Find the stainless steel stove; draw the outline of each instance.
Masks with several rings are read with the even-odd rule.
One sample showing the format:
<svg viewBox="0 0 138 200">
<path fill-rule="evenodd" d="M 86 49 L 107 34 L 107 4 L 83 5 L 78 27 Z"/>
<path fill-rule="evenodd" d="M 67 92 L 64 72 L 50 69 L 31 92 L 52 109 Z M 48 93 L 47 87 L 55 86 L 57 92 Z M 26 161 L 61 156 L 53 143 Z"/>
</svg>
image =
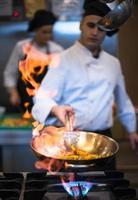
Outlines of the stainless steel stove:
<svg viewBox="0 0 138 200">
<path fill-rule="evenodd" d="M 61 172 L 55 175 L 47 172 L 43 172 L 37 173 L 38 172 L 30 173 L 0 173 L 0 200 L 138 200 L 136 197 L 136 190 L 130 187 L 130 183 L 129 180 L 124 179 L 124 173 L 117 171 L 101 171 L 93 172 L 89 171 L 87 172 L 75 172 L 74 177 L 75 175 L 75 181 L 67 181 L 64 185 L 61 181 L 61 176 L 68 176 L 68 172 Z"/>
</svg>

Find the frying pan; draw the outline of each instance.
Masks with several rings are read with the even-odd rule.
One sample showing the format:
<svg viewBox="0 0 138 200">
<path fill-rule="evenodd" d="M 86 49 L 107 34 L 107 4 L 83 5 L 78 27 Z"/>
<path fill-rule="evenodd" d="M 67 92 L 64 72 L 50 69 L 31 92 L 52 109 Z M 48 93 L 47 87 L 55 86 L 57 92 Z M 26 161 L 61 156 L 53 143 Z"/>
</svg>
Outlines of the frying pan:
<svg viewBox="0 0 138 200">
<path fill-rule="evenodd" d="M 73 131 L 71 132 L 58 132 L 54 134 L 52 134 L 44 133 L 40 135 L 33 138 L 31 142 L 31 147 L 38 159 L 42 160 L 48 158 L 48 159 L 52 158 L 56 159 L 60 161 L 65 161 L 66 165 L 66 167 L 85 167 L 92 166 L 90 167 L 102 166 L 106 164 L 110 159 L 112 159 L 119 149 L 119 146 L 117 142 L 113 139 L 104 135 L 92 132 L 78 131 Z M 71 144 L 77 150 L 85 152 L 89 154 L 90 155 L 96 155 L 97 157 L 92 158 L 84 157 L 80 157 L 77 159 L 70 159 L 68 155 L 68 153 L 70 150 Z"/>
<path fill-rule="evenodd" d="M 117 29 L 126 22 L 131 15 L 132 13 L 134 2 L 134 0 L 120 0 L 117 6 L 112 10 L 104 17 L 99 21 L 98 25 L 102 30 L 107 31 L 112 31 Z M 108 3 L 110 0 L 109 1 L 103 0 L 104 1 Z"/>
</svg>

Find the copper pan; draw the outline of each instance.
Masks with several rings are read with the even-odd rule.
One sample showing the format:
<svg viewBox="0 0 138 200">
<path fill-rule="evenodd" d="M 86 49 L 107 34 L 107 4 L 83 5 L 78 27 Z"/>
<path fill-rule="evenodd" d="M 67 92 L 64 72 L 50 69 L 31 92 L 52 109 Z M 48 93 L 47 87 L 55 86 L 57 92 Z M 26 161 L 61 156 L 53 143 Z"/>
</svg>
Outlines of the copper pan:
<svg viewBox="0 0 138 200">
<path fill-rule="evenodd" d="M 96 167 L 97 166 L 101 166 L 105 164 L 111 159 L 112 159 L 119 149 L 119 146 L 117 142 L 113 139 L 104 135 L 92 132 L 76 131 L 77 132 L 74 131 L 67 133 L 55 133 L 56 137 L 56 140 L 52 135 L 47 134 L 42 134 L 33 138 L 31 142 L 31 147 L 33 150 L 38 159 L 42 160 L 46 158 L 52 159 L 52 158 L 63 161 L 66 161 L 66 166 L 73 167 L 81 167 L 92 166 Z M 76 150 L 86 152 L 86 154 L 91 155 L 89 156 L 81 156 L 76 159 L 72 159 L 67 155 L 70 150 L 71 145 L 73 145 L 73 146 Z M 53 137 L 54 139 L 50 142 L 49 142 L 52 138 Z"/>
</svg>

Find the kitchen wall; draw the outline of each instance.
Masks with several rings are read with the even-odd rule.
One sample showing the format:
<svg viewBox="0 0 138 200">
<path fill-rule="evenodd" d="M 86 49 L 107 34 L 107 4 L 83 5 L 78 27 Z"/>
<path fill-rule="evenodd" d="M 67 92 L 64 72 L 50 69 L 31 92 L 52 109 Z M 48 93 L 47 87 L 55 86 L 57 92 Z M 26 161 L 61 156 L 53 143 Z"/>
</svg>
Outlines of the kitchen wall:
<svg viewBox="0 0 138 200">
<path fill-rule="evenodd" d="M 138 3 L 136 0 L 135 2 L 135 6 L 133 12 L 133 14 L 129 19 L 125 25 L 123 25 L 119 33 L 118 55 L 121 61 L 124 73 L 126 80 L 126 84 L 127 90 L 132 100 L 135 105 L 138 105 L 138 80 L 137 82 L 138 74 Z"/>
<path fill-rule="evenodd" d="M 138 75 L 138 25 L 137 27 L 138 21 L 138 2 L 136 1 L 135 0 L 135 5 L 134 7 L 133 14 L 129 19 L 126 24 L 123 25 L 120 29 L 118 36 L 118 56 L 121 62 L 123 71 L 125 78 L 126 85 L 127 91 L 132 101 L 135 106 L 138 106 L 138 83 L 137 79 Z M 120 124 L 118 120 L 116 120 L 113 129 L 113 137 L 118 140 L 123 140 L 127 138 L 127 134 L 123 127 Z M 138 122 L 137 124 L 137 131 L 138 129 Z M 137 116 L 137 121 L 138 119 L 138 114 Z"/>
</svg>

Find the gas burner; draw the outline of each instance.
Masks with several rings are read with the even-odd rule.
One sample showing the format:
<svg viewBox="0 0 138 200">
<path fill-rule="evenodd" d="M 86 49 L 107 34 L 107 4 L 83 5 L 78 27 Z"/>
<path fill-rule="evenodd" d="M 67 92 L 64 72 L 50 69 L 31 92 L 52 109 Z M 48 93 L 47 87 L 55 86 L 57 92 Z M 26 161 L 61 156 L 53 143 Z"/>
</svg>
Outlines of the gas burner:
<svg viewBox="0 0 138 200">
<path fill-rule="evenodd" d="M 73 181 L 71 182 L 64 182 L 62 183 L 64 188 L 68 193 L 70 196 L 76 199 L 84 199 L 90 189 L 92 188 L 93 184 L 91 182 L 81 181 Z"/>
<path fill-rule="evenodd" d="M 54 184 L 48 184 L 47 187 L 47 191 L 49 192 L 46 192 L 45 197 L 43 200 L 82 200 L 114 200 L 110 198 L 110 192 L 108 189 L 107 185 L 103 183 L 96 183 L 85 181 L 68 181 L 70 182 L 65 182 Z"/>
</svg>

